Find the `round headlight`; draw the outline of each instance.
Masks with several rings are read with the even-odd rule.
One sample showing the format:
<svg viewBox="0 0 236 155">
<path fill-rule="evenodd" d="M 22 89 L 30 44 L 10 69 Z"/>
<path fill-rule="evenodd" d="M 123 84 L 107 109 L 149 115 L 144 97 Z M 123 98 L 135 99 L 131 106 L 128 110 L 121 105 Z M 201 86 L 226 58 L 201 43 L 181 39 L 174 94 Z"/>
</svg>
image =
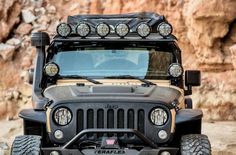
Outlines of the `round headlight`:
<svg viewBox="0 0 236 155">
<path fill-rule="evenodd" d="M 76 28 L 76 30 L 77 34 L 81 37 L 85 37 L 88 36 L 91 30 L 89 25 L 86 23 L 79 23 Z"/>
<path fill-rule="evenodd" d="M 115 27 L 115 31 L 118 36 L 122 37 L 126 36 L 129 32 L 129 30 L 130 30 L 128 25 L 123 23 L 120 24 L 119 24 Z"/>
<path fill-rule="evenodd" d="M 105 23 L 101 23 L 97 25 L 96 29 L 96 33 L 101 37 L 106 37 L 110 32 L 110 28 L 108 24 Z"/>
<path fill-rule="evenodd" d="M 169 72 L 168 70 L 169 74 L 170 75 L 173 77 L 180 77 L 183 73 L 183 69 L 181 65 L 177 63 L 172 63 L 169 67 Z"/>
<path fill-rule="evenodd" d="M 159 24 L 157 28 L 157 30 L 161 36 L 166 37 L 172 33 L 172 26 L 169 24 L 165 22 L 163 22 Z"/>
<path fill-rule="evenodd" d="M 62 23 L 58 25 L 57 28 L 57 32 L 61 37 L 65 37 L 69 36 L 72 31 L 72 29 L 70 25 L 65 23 Z"/>
<path fill-rule="evenodd" d="M 58 74 L 59 72 L 59 68 L 57 64 L 55 63 L 49 63 L 45 65 L 44 70 L 46 74 L 47 75 L 51 77 L 52 77 Z"/>
<path fill-rule="evenodd" d="M 164 125 L 167 121 L 168 117 L 167 113 L 164 109 L 160 108 L 156 108 L 152 110 L 150 116 L 151 122 L 156 125 Z"/>
<path fill-rule="evenodd" d="M 138 34 L 142 37 L 144 38 L 148 36 L 151 32 L 151 29 L 149 25 L 145 23 L 142 23 L 138 25 L 137 30 Z"/>
<path fill-rule="evenodd" d="M 58 108 L 54 113 L 54 119 L 57 124 L 60 125 L 64 126 L 65 125 L 69 124 L 72 119 L 72 115 L 69 109 L 65 108 Z"/>
</svg>

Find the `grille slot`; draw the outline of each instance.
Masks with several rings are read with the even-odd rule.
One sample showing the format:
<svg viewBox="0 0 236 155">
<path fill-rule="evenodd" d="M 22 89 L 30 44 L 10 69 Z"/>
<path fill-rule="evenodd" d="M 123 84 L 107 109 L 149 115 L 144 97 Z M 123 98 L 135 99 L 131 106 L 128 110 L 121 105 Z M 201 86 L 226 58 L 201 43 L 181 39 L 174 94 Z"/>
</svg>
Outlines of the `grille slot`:
<svg viewBox="0 0 236 155">
<path fill-rule="evenodd" d="M 143 109 L 133 110 L 135 109 L 78 109 L 77 114 L 77 133 L 78 133 L 84 129 L 93 128 L 127 128 L 136 129 L 143 133 L 145 133 L 145 114 Z M 119 138 L 125 135 L 129 137 L 129 138 L 135 136 L 132 134 L 118 134 Z M 96 135 L 92 134 L 89 134 L 88 137 L 95 136 L 101 137 L 103 135 L 101 134 Z M 112 137 L 112 134 L 107 135 Z"/>
</svg>

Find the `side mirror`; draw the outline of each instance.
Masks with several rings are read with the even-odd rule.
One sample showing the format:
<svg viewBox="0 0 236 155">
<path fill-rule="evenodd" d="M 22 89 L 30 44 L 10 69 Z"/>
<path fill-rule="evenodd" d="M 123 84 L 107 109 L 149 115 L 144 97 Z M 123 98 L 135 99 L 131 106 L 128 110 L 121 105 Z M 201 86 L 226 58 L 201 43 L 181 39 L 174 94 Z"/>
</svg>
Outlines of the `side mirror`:
<svg viewBox="0 0 236 155">
<path fill-rule="evenodd" d="M 186 85 L 188 89 L 185 91 L 185 95 L 191 95 L 192 93 L 192 86 L 200 86 L 201 84 L 201 72 L 198 70 L 186 70 L 185 73 L 185 87 Z"/>
</svg>

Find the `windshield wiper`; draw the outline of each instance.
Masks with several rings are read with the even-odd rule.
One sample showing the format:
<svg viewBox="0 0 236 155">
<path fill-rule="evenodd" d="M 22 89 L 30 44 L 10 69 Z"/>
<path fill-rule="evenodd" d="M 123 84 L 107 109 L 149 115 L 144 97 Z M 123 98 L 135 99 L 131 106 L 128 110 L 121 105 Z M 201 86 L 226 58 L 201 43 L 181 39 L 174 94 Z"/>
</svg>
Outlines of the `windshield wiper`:
<svg viewBox="0 0 236 155">
<path fill-rule="evenodd" d="M 126 79 L 135 79 L 140 81 L 144 83 L 149 86 L 150 85 L 156 85 L 156 84 L 150 81 L 143 79 L 140 78 L 135 76 L 129 75 L 119 75 L 115 76 L 108 76 L 103 78 L 117 79 L 115 78 Z"/>
<path fill-rule="evenodd" d="M 97 81 L 86 76 L 74 75 L 68 75 L 64 76 L 60 76 L 59 78 L 66 79 L 84 79 L 92 83 L 97 84 L 103 84 L 101 82 Z"/>
</svg>

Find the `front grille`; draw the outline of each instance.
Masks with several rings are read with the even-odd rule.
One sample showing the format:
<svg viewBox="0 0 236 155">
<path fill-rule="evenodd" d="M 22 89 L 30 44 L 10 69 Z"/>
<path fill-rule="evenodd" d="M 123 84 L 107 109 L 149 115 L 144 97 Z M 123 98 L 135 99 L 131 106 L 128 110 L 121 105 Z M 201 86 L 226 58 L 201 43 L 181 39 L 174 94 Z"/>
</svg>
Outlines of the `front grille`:
<svg viewBox="0 0 236 155">
<path fill-rule="evenodd" d="M 145 134 L 145 114 L 143 109 L 93 109 L 78 109 L 77 114 L 77 133 L 78 133 L 84 129 L 95 128 L 129 128 L 138 130 L 143 133 Z"/>
</svg>

